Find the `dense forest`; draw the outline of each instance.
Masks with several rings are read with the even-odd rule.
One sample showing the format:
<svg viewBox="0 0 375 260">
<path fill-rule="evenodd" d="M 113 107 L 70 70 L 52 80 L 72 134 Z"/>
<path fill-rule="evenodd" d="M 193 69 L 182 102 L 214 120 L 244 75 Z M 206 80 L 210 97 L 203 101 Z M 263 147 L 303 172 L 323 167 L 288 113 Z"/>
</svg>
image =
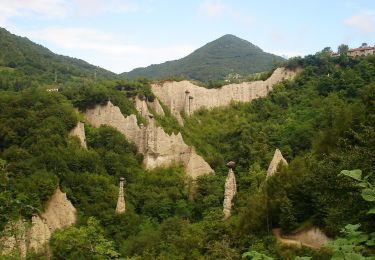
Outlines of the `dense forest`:
<svg viewBox="0 0 375 260">
<path fill-rule="evenodd" d="M 37 86 L 41 83 L 51 85 L 56 85 L 70 81 L 81 83 L 98 79 L 107 79 L 116 77 L 116 74 L 96 66 L 90 64 L 82 60 L 56 54 L 44 47 L 35 43 L 24 37 L 20 37 L 12 34 L 0 26 L 0 89 L 13 90 L 19 90 L 33 86 Z"/>
<path fill-rule="evenodd" d="M 16 69 L 23 78 L 22 65 L 2 64 L 0 78 L 0 148 L 0 230 L 4 230 L 6 224 L 21 217 L 29 220 L 33 214 L 40 212 L 58 184 L 78 211 L 77 224 L 54 233 L 50 242 L 52 259 L 238 259 L 242 257 L 251 259 L 373 259 L 375 240 L 374 190 L 375 118 L 375 57 L 348 58 L 345 54 L 332 58 L 329 53 L 323 51 L 313 55 L 290 60 L 284 65 L 290 69 L 303 68 L 296 80 L 279 83 L 268 96 L 249 103 L 232 103 L 229 107 L 198 111 L 190 117 L 184 117 L 184 127 L 178 125 L 165 106 L 166 117 L 156 117 L 157 123 L 169 132 L 181 131 L 185 141 L 194 146 L 215 171 L 215 175 L 199 177 L 194 198 L 190 198 L 183 167 L 177 166 L 146 171 L 142 165 L 142 155 L 116 130 L 106 125 L 96 129 L 86 123 L 87 150 L 81 148 L 77 139 L 67 135 L 77 122 L 84 120 L 80 111 L 111 100 L 126 115 L 137 113 L 132 102 L 133 96 L 146 96 L 150 101 L 155 98 L 146 79 L 128 80 L 109 79 L 85 80 L 85 75 L 59 82 L 59 92 L 49 92 L 51 71 L 48 77 L 36 76 L 32 83 L 8 81 L 6 75 Z M 335 241 L 319 250 L 289 247 L 278 243 L 272 233 L 273 228 L 280 227 L 284 233 L 291 233 L 310 226 L 318 226 Z M 236 162 L 235 172 L 238 189 L 231 218 L 223 220 L 224 183 L 227 172 L 225 164 L 231 160 Z M 277 173 L 266 180 L 265 173 L 275 149 L 279 148 L 289 163 L 289 167 L 280 167 Z M 125 194 L 127 209 L 125 214 L 115 214 L 119 176 L 126 179 Z M 43 255 L 28 251 L 27 259 L 43 259 Z M 18 251 L 7 259 L 18 259 Z"/>
</svg>

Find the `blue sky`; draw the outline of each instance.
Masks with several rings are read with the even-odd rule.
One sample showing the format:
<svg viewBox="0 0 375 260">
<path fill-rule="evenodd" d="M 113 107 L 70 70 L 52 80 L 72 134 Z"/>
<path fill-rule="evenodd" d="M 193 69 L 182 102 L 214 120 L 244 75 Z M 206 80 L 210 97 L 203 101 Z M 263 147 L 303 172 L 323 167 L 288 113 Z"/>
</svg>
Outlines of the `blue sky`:
<svg viewBox="0 0 375 260">
<path fill-rule="evenodd" d="M 79 58 L 117 73 L 128 71 L 134 68 L 180 58 L 187 55 L 197 48 L 225 34 L 233 34 L 257 45 L 267 52 L 288 56 L 312 54 L 328 46 L 335 50 L 339 44 L 344 43 L 357 48 L 363 41 L 371 45 L 375 45 L 375 0 L 281 0 L 249 0 L 245 1 L 211 0 L 172 1 L 166 0 L 0 0 L 0 26 L 18 35 L 25 36 L 57 53 Z"/>
</svg>

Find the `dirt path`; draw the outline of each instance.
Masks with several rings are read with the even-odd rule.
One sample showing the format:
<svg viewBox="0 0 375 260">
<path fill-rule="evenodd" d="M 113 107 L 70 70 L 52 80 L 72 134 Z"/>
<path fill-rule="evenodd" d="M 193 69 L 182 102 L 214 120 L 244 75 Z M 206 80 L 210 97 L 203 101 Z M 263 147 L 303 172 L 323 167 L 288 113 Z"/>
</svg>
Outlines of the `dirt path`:
<svg viewBox="0 0 375 260">
<path fill-rule="evenodd" d="M 273 229 L 273 233 L 277 239 L 277 240 L 283 244 L 288 245 L 300 247 L 305 246 L 310 248 L 317 249 L 321 248 L 326 242 L 330 241 L 330 240 L 320 229 L 315 227 L 310 228 L 302 231 L 292 235 L 282 235 L 281 232 L 280 228 L 277 228 Z"/>
</svg>

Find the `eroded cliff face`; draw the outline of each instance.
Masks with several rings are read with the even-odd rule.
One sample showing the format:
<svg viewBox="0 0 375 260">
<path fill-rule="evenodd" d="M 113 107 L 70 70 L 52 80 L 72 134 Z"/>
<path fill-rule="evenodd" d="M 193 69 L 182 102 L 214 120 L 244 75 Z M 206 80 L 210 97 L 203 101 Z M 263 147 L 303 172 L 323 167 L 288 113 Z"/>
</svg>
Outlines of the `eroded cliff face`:
<svg viewBox="0 0 375 260">
<path fill-rule="evenodd" d="M 272 89 L 273 85 L 285 79 L 293 79 L 297 73 L 296 71 L 292 71 L 281 68 L 277 68 L 274 72 L 268 79 L 264 81 L 246 82 L 238 84 L 232 84 L 226 85 L 218 89 L 208 89 L 195 85 L 189 81 L 173 82 L 166 82 L 162 84 L 152 84 L 152 92 L 170 109 L 172 114 L 177 118 L 179 122 L 182 121 L 181 113 L 185 113 L 186 115 L 190 115 L 200 108 L 210 108 L 229 105 L 231 101 L 249 102 L 250 101 L 257 98 L 266 96 Z"/>
<path fill-rule="evenodd" d="M 73 225 L 76 221 L 76 210 L 72 204 L 67 198 L 65 193 L 61 192 L 59 186 L 46 204 L 44 212 L 40 215 L 34 215 L 31 221 L 31 225 L 28 225 L 26 221 L 19 220 L 15 225 L 11 225 L 10 227 L 12 231 L 8 236 L 2 238 L 4 249 L 1 254 L 6 255 L 15 250 L 19 251 L 21 258 L 25 258 L 27 250 L 33 250 L 37 252 L 43 252 L 49 255 L 49 241 L 52 234 L 56 229 L 61 229 L 65 227 Z"/>
<path fill-rule="evenodd" d="M 49 200 L 46 204 L 44 212 L 40 215 L 34 215 L 32 218 L 32 224 L 28 234 L 29 240 L 29 244 L 28 248 L 36 251 L 37 252 L 42 252 L 40 251 L 49 252 L 48 243 L 53 232 L 58 229 L 61 229 L 68 226 L 74 225 L 76 221 L 76 210 L 72 204 L 67 198 L 66 194 L 61 191 L 58 186 Z"/>
<path fill-rule="evenodd" d="M 155 112 L 155 113 L 161 116 L 164 116 L 165 114 L 163 109 L 161 105 L 160 104 L 159 100 L 156 97 L 155 100 L 152 102 L 147 102 L 147 105 L 149 105 L 151 109 L 152 108 Z"/>
<path fill-rule="evenodd" d="M 278 167 L 280 163 L 286 165 L 288 165 L 287 161 L 286 161 L 282 155 L 280 150 L 278 149 L 276 149 L 272 160 L 268 168 L 267 173 L 267 178 L 271 176 L 276 172 Z"/>
<path fill-rule="evenodd" d="M 142 113 L 148 122 L 147 126 L 138 126 L 136 116 L 132 115 L 124 117 L 118 107 L 109 102 L 105 105 L 99 105 L 92 109 L 88 109 L 85 114 L 87 121 L 96 127 L 103 125 L 108 125 L 113 127 L 123 133 L 126 138 L 137 146 L 139 152 L 144 155 L 144 164 L 147 169 L 169 166 L 175 163 L 184 165 L 186 168 L 186 174 L 194 179 L 201 175 L 214 172 L 205 160 L 195 153 L 194 149 L 185 144 L 180 133 L 168 135 L 161 127 L 157 126 L 153 117 L 148 111 L 146 102 L 143 99 L 135 103 L 138 110 L 142 109 Z"/>
<path fill-rule="evenodd" d="M 86 140 L 85 134 L 84 123 L 80 122 L 78 122 L 76 126 L 70 131 L 69 135 L 71 136 L 75 136 L 79 138 L 81 146 L 86 149 L 87 149 Z"/>
<path fill-rule="evenodd" d="M 16 257 L 24 259 L 26 257 L 27 247 L 27 240 L 26 236 L 27 232 L 27 222 L 21 219 L 17 221 L 12 221 L 8 223 L 4 229 L 3 233 L 3 237 L 0 238 L 0 256 L 6 256 L 11 254 Z"/>
</svg>

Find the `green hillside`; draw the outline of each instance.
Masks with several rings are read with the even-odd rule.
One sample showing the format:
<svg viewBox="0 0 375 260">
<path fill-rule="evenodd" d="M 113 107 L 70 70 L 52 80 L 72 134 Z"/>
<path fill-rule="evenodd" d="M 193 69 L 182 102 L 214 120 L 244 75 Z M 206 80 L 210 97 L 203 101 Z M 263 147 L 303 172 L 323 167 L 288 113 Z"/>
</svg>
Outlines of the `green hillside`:
<svg viewBox="0 0 375 260">
<path fill-rule="evenodd" d="M 146 82 L 120 83 L 116 81 L 93 82 L 89 84 L 66 86 L 60 92 L 51 93 L 39 88 L 30 88 L 17 91 L 0 91 L 0 233 L 9 221 L 22 217 L 29 221 L 33 213 L 39 213 L 58 183 L 78 211 L 76 225 L 54 233 L 50 242 L 52 259 L 240 259 L 242 254 L 244 259 L 330 259 L 333 255 L 346 256 L 331 259 L 370 259 L 374 254 L 375 214 L 367 214 L 375 199 L 375 175 L 366 178 L 367 185 L 338 174 L 343 170 L 361 169 L 364 176 L 374 174 L 375 134 L 375 56 L 352 59 L 345 56 L 334 58 L 323 52 L 287 62 L 289 68 L 301 67 L 304 71 L 293 81 L 279 83 L 270 95 L 247 104 L 233 104 L 229 107 L 197 111 L 192 117 L 185 119 L 185 127 L 179 127 L 168 112 L 165 119 L 157 118 L 159 124 L 171 131 L 181 130 L 185 141 L 195 146 L 197 150 L 215 170 L 216 174 L 198 178 L 195 199 L 190 200 L 183 169 L 177 166 L 149 171 L 142 167 L 142 156 L 117 130 L 105 126 L 94 128 L 86 124 L 87 150 L 81 148 L 77 139 L 68 136 L 69 131 L 81 119 L 73 107 L 82 109 L 111 100 L 125 114 L 136 113 L 128 97 L 141 93 L 152 96 Z M 276 242 L 271 230 L 279 226 L 285 232 L 291 232 L 312 225 L 317 226 L 333 238 L 338 238 L 336 245 L 318 250 L 282 246 Z M 225 162 L 233 160 L 238 164 L 235 169 L 238 191 L 234 201 L 232 217 L 224 221 L 222 211 L 226 173 Z M 273 177 L 265 181 L 265 171 L 277 146 L 289 162 L 289 167 L 281 167 Z M 121 215 L 115 213 L 118 180 L 121 175 L 127 180 L 125 192 L 127 211 Z M 28 259 L 43 259 L 43 256 L 29 253 Z M 339 231 L 349 224 L 346 233 Z M 12 259 L 20 259 L 15 251 Z"/>
<path fill-rule="evenodd" d="M 161 79 L 171 77 L 185 77 L 189 79 L 206 82 L 212 80 L 221 80 L 231 73 L 237 73 L 243 76 L 258 72 L 267 71 L 271 69 L 275 63 L 285 60 L 278 56 L 264 52 L 260 48 L 245 40 L 239 38 L 233 35 L 227 34 L 211 42 L 196 50 L 189 55 L 181 59 L 172 61 L 168 61 L 162 64 L 152 65 L 145 68 L 138 68 L 122 75 L 131 78 L 142 76 L 153 79 Z"/>
<path fill-rule="evenodd" d="M 55 83 L 55 74 L 57 78 L 57 83 L 61 83 L 69 81 L 74 81 L 93 80 L 96 74 L 96 79 L 106 79 L 115 77 L 116 74 L 96 66 L 90 64 L 82 60 L 65 56 L 55 54 L 43 46 L 36 44 L 24 37 L 19 37 L 0 27 L 0 89 L 4 89 L 17 90 L 39 84 L 50 84 Z"/>
</svg>

